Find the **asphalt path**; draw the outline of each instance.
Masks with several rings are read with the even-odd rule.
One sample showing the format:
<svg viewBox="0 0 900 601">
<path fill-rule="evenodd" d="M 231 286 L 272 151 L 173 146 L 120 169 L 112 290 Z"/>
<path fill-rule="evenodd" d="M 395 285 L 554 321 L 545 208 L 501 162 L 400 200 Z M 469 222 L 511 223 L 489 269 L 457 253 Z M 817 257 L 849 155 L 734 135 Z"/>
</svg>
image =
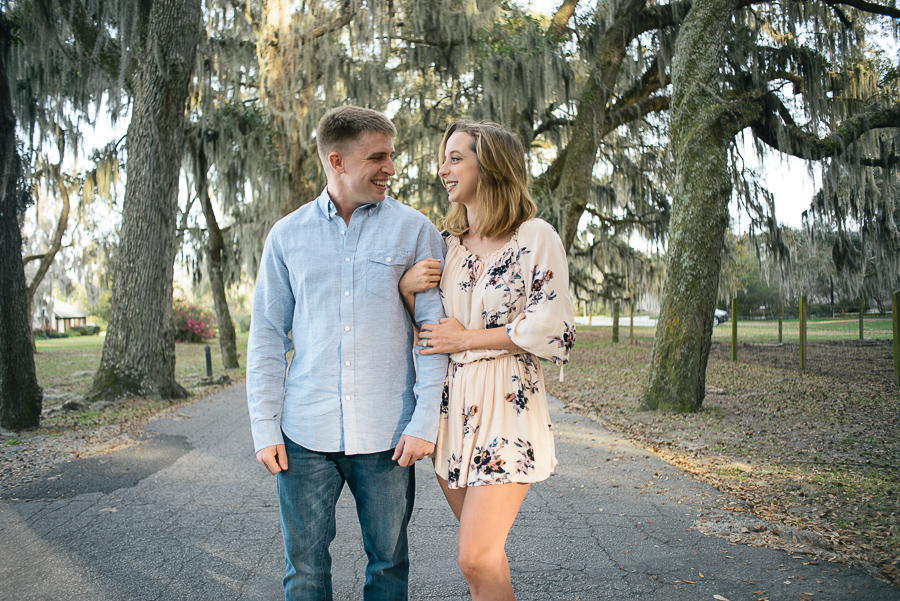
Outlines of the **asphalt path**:
<svg viewBox="0 0 900 601">
<path fill-rule="evenodd" d="M 284 566 L 274 479 L 253 458 L 244 387 L 239 384 L 150 424 L 146 441 L 126 451 L 64 464 L 30 485 L 0 492 L 0 599 L 12 601 L 70 601 L 279 600 Z M 512 529 L 507 546 L 517 600 L 718 601 L 845 600 L 900 601 L 900 591 L 848 565 L 821 560 L 797 548 L 792 552 L 735 543 L 729 533 L 772 527 L 746 513 L 740 503 L 554 402 L 552 409 L 560 465 L 552 479 L 533 486 Z M 417 467 L 417 503 L 410 529 L 412 567 L 409 599 L 456 601 L 471 599 L 455 562 L 456 524 L 426 462 Z M 345 487 L 338 509 L 338 534 L 333 546 L 335 600 L 360 601 L 365 560 L 352 498 Z"/>
</svg>

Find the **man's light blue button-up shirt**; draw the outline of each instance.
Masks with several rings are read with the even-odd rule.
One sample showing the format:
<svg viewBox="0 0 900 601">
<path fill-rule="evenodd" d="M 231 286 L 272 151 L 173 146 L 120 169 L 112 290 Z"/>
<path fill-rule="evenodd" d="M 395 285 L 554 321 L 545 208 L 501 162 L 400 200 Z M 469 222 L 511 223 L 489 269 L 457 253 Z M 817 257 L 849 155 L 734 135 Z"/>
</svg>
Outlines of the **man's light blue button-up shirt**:
<svg viewBox="0 0 900 601">
<path fill-rule="evenodd" d="M 445 246 L 438 231 L 425 216 L 389 197 L 379 203 L 358 207 L 348 226 L 338 214 L 326 188 L 320 196 L 277 222 L 267 237 L 257 279 L 247 357 L 247 393 L 255 450 L 283 443 L 282 432 L 294 442 L 312 451 L 357 454 L 383 451 L 396 447 L 402 433 L 433 442 L 437 436 L 441 396 L 448 365 L 447 355 L 414 355 L 412 323 L 399 293 L 398 283 L 403 273 L 422 258 L 444 258 Z M 438 287 L 416 296 L 416 322 L 437 323 L 444 315 Z M 286 359 L 293 343 L 294 353 L 289 366 Z"/>
</svg>

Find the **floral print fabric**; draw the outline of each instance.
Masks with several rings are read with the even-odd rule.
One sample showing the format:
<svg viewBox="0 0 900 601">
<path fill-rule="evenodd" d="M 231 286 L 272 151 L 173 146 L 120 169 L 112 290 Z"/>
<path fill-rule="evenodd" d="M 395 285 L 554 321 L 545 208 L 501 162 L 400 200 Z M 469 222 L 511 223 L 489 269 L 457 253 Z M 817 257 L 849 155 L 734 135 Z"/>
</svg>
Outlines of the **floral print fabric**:
<svg viewBox="0 0 900 601">
<path fill-rule="evenodd" d="M 468 329 L 504 327 L 520 350 L 476 350 L 453 353 L 442 399 L 440 428 L 435 453 L 435 470 L 452 488 L 501 483 L 541 481 L 549 477 L 557 463 L 545 391 L 543 371 L 538 356 L 561 366 L 566 363 L 575 339 L 574 315 L 568 293 L 567 261 L 560 238 L 550 225 L 537 218 L 523 223 L 504 247 L 487 255 L 476 257 L 461 245 L 457 237 L 444 233 L 448 249 L 440 285 L 445 311 Z"/>
</svg>

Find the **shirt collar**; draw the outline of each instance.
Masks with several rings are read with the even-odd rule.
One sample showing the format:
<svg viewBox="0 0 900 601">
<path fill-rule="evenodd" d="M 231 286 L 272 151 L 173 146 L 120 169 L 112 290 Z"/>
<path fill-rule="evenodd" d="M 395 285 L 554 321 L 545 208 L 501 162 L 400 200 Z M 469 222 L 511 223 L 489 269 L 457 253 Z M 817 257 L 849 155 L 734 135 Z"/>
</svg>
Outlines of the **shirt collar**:
<svg viewBox="0 0 900 601">
<path fill-rule="evenodd" d="M 329 221 L 338 216 L 337 210 L 328 192 L 327 185 L 326 187 L 315 201 L 318 207 L 323 214 Z M 371 203 L 363 205 L 359 208 L 365 208 L 371 214 L 387 201 L 389 197 L 386 197 L 384 201 L 377 203 Z"/>
</svg>

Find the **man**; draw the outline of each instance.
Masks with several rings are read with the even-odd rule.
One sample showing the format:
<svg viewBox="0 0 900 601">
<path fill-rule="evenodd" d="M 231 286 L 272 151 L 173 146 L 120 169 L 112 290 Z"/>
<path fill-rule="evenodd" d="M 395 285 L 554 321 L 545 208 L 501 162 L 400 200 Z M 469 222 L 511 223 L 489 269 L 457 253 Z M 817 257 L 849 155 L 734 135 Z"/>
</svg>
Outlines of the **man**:
<svg viewBox="0 0 900 601">
<path fill-rule="evenodd" d="M 258 460 L 277 480 L 286 563 L 285 600 L 332 600 L 330 544 L 335 535 L 334 509 L 345 481 L 355 497 L 368 562 L 363 594 L 366 601 L 407 600 L 409 562 L 406 531 L 414 501 L 414 462 L 433 452 L 448 360 L 447 355 L 414 356 L 412 325 L 398 289 L 399 277 L 417 261 L 446 253 L 440 234 L 422 214 L 386 196 L 387 182 L 393 174 L 394 126 L 383 114 L 348 105 L 328 112 L 317 125 L 317 150 L 326 172 L 327 186 L 320 196 L 276 223 L 266 239 L 255 292 L 247 361 L 247 390 L 253 437 Z M 437 288 L 417 296 L 415 321 L 435 323 L 444 316 Z M 293 344 L 294 354 L 286 375 L 286 356 Z"/>
</svg>

